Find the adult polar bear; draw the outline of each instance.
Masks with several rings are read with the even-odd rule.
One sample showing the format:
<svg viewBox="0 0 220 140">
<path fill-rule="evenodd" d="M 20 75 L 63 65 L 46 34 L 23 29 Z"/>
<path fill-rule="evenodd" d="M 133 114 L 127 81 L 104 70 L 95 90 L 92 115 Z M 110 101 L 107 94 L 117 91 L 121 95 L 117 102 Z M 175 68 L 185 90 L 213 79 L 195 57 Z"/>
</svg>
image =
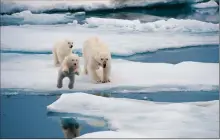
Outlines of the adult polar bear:
<svg viewBox="0 0 220 140">
<path fill-rule="evenodd" d="M 111 54 L 107 47 L 105 43 L 102 42 L 99 38 L 95 37 L 92 37 L 85 41 L 83 48 L 84 66 L 84 68 L 85 74 L 89 74 L 94 82 L 99 83 L 105 83 L 110 82 L 109 75 L 110 77 L 111 65 Z M 98 75 L 96 71 L 100 68 L 98 67 L 102 67 L 103 69 L 103 78 L 101 79 Z"/>
<path fill-rule="evenodd" d="M 61 64 L 65 57 L 71 54 L 72 53 L 73 43 L 73 42 L 67 39 L 66 39 L 64 40 L 63 40 L 56 42 L 52 51 L 53 52 L 54 60 L 54 65 L 57 66 Z"/>
</svg>

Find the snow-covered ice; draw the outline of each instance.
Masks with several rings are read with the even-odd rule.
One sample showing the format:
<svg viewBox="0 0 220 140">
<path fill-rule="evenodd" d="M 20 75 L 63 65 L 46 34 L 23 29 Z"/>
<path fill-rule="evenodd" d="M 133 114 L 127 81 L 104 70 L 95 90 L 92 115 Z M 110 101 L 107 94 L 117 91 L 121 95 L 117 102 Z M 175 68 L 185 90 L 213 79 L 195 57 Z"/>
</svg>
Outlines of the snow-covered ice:
<svg viewBox="0 0 220 140">
<path fill-rule="evenodd" d="M 123 1 L 117 0 L 76 0 L 73 1 L 69 0 L 62 1 L 54 0 L 39 0 L 41 1 L 33 0 L 29 1 L 25 0 L 2 0 L 1 3 L 1 13 L 7 13 L 20 12 L 25 10 L 29 10 L 33 12 L 42 13 L 40 12 L 57 11 L 80 10 L 91 11 L 91 10 L 106 9 L 114 9 L 126 7 L 142 7 L 155 5 L 162 4 L 169 4 L 188 3 L 194 3 L 204 1 L 206 0 L 134 0 L 127 0 Z"/>
<path fill-rule="evenodd" d="M 84 42 L 88 37 L 95 36 L 99 37 L 108 44 L 110 50 L 113 55 L 125 56 L 139 53 L 156 51 L 160 49 L 180 48 L 183 47 L 198 46 L 214 44 L 218 44 L 219 42 L 217 33 L 211 33 L 207 34 L 191 32 L 174 32 L 176 28 L 180 29 L 186 26 L 188 28 L 194 28 L 194 21 L 183 20 L 182 24 L 178 19 L 170 19 L 162 22 L 178 22 L 178 27 L 170 24 L 155 24 L 160 21 L 145 24 L 151 24 L 159 29 L 156 31 L 145 32 L 125 30 L 117 27 L 109 28 L 103 27 L 92 28 L 87 25 L 82 25 L 76 24 L 72 25 L 33 25 L 11 26 L 1 26 L 1 51 L 17 52 L 21 54 L 12 54 L 2 53 L 1 82 L 1 88 L 18 88 L 44 90 L 56 90 L 57 68 L 53 67 L 52 55 L 50 55 L 53 45 L 58 40 L 68 38 L 74 42 L 74 50 L 80 52 Z M 135 87 L 148 89 L 161 90 L 173 89 L 182 90 L 210 90 L 218 88 L 219 73 L 218 75 L 219 67 L 217 63 L 182 62 L 182 63 L 176 65 L 161 63 L 145 63 L 133 62 L 122 60 L 112 60 L 112 83 L 102 84 L 92 84 L 87 76 L 77 76 L 77 80 L 75 86 L 75 90 L 79 90 L 106 89 L 122 87 Z M 114 25 L 133 24 L 133 21 L 110 19 L 90 18 L 87 23 L 97 21 L 105 25 Z M 205 29 L 215 28 L 215 24 L 204 23 Z M 29 52 L 34 55 L 22 55 L 23 52 Z M 163 30 L 167 27 L 171 26 L 170 30 L 165 31 Z M 202 24 L 197 26 L 203 27 L 203 22 L 195 21 Z M 47 54 L 45 55 L 35 55 L 38 53 Z M 63 89 L 67 89 L 65 85 L 67 82 L 66 80 Z M 24 15 L 32 13 L 25 11 L 28 13 L 23 13 Z M 81 61 L 81 69 L 83 66 L 83 61 Z M 16 13 L 20 16 L 21 13 Z M 110 20 L 112 22 L 106 22 Z"/>
<path fill-rule="evenodd" d="M 88 38 L 92 36 L 97 36 L 107 43 L 112 54 L 119 55 L 129 55 L 137 53 L 148 52 L 156 51 L 160 49 L 177 48 L 195 46 L 217 44 L 219 44 L 218 33 L 211 33 L 207 35 L 202 34 L 188 33 L 173 33 L 171 28 L 171 32 L 142 32 L 124 31 L 117 28 L 117 27 L 112 30 L 108 28 L 89 28 L 84 25 L 58 25 L 54 26 L 50 25 L 25 25 L 23 26 L 1 26 L 1 50 L 22 51 L 29 51 L 36 52 L 34 51 L 47 52 L 51 52 L 53 46 L 56 41 L 61 39 L 68 38 L 74 42 L 74 49 L 81 52 L 84 41 Z M 164 26 L 160 28 L 165 28 Z M 208 26 L 205 27 L 208 29 Z"/>
<path fill-rule="evenodd" d="M 140 101 L 131 99 L 111 98 L 107 98 L 84 93 L 72 93 L 70 94 L 64 94 L 56 101 L 47 107 L 49 111 L 62 112 L 75 113 L 83 115 L 102 117 L 108 120 L 109 126 L 112 130 L 115 130 L 119 132 L 124 131 L 133 133 L 137 135 L 143 136 L 146 138 L 219 138 L 219 102 L 218 100 L 206 102 L 180 103 L 161 103 L 146 101 Z M 91 135 L 94 139 L 96 137 Z"/>
<path fill-rule="evenodd" d="M 75 15 L 79 15 L 79 12 L 74 14 L 67 13 L 63 14 L 48 14 L 44 13 L 38 14 L 34 14 L 30 11 L 22 11 L 22 12 L 11 14 L 13 15 L 1 15 L 1 18 L 2 22 L 8 22 L 6 23 L 12 22 L 13 24 L 13 21 L 17 21 L 17 23 L 18 25 L 23 24 L 41 24 L 45 25 L 50 24 L 50 25 L 55 24 L 65 24 L 73 22 L 75 19 Z"/>
<path fill-rule="evenodd" d="M 144 138 L 144 136 L 138 135 L 134 133 L 130 132 L 125 132 L 109 131 L 102 131 L 98 132 L 88 133 L 78 137 L 76 138 L 81 139 L 81 138 L 83 139 L 98 138 L 100 139 L 105 138 L 113 138 L 117 140 L 117 139 L 124 138 Z"/>
<path fill-rule="evenodd" d="M 207 2 L 204 2 L 204 3 L 193 4 L 192 7 L 194 7 L 194 8 L 218 8 L 218 4 L 215 2 L 215 0 L 211 0 Z M 217 1 L 217 0 L 216 1 Z"/>
<path fill-rule="evenodd" d="M 111 83 L 99 84 L 95 84 L 91 82 L 89 77 L 82 72 L 82 76 L 76 76 L 76 78 L 74 90 L 95 90 L 117 88 L 123 88 L 125 89 L 129 87 L 132 88 L 144 89 L 166 90 L 170 89 L 185 90 L 216 90 L 219 85 L 219 67 L 218 63 L 211 63 L 189 62 L 183 62 L 175 65 L 171 64 L 163 63 L 145 63 L 135 62 L 117 59 L 113 59 L 112 64 Z M 1 88 L 20 88 L 24 89 L 47 90 L 57 90 L 56 84 L 58 68 L 53 67 L 53 59 L 52 55 L 33 55 L 5 54 L 1 54 Z M 68 90 L 67 85 L 68 79 L 65 79 L 64 82 L 65 83 L 63 89 Z M 80 60 L 81 70 L 83 70 L 83 59 Z M 101 68 L 99 72 L 100 75 Z"/>
<path fill-rule="evenodd" d="M 219 31 L 219 25 L 217 24 L 209 23 L 196 20 L 186 19 L 177 19 L 171 18 L 167 20 L 159 20 L 154 22 L 142 23 L 138 20 L 130 20 L 101 18 L 97 18 L 91 17 L 93 18 L 87 18 L 86 21 L 88 25 L 88 26 L 95 27 L 101 27 L 99 26 L 106 28 L 116 28 L 128 30 L 145 31 L 169 31 L 176 32 L 174 31 L 187 32 L 214 32 Z"/>
</svg>

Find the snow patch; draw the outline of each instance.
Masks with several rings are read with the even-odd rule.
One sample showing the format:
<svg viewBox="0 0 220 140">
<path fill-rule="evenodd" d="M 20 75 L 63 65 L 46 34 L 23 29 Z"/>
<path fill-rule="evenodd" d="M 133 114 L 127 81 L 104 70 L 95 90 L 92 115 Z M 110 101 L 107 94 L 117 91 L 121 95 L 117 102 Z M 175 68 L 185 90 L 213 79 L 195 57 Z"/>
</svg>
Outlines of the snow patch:
<svg viewBox="0 0 220 140">
<path fill-rule="evenodd" d="M 125 30 L 147 31 L 169 31 L 174 32 L 178 31 L 183 32 L 215 32 L 219 31 L 219 25 L 217 24 L 209 23 L 196 20 L 184 19 L 173 19 L 173 18 L 166 20 L 159 20 L 154 22 L 142 23 L 138 20 L 130 20 L 116 19 L 100 18 L 90 17 L 92 18 L 87 18 L 86 21 L 88 25 L 88 27 L 92 27 L 117 28 L 121 28 Z"/>
</svg>

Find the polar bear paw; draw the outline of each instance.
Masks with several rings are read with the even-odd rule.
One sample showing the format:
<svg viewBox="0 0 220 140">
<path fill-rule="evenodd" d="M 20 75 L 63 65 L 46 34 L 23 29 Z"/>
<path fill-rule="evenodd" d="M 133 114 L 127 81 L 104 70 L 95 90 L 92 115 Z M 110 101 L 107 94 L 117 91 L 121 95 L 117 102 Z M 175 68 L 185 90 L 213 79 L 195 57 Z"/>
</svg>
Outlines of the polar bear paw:
<svg viewBox="0 0 220 140">
<path fill-rule="evenodd" d="M 69 89 L 73 89 L 73 84 L 69 84 L 68 87 Z"/>
<path fill-rule="evenodd" d="M 57 88 L 62 88 L 63 84 L 62 86 L 62 83 L 58 83 L 57 86 Z"/>
<path fill-rule="evenodd" d="M 110 79 L 105 79 L 101 82 L 103 83 L 107 83 L 110 82 Z"/>
<path fill-rule="evenodd" d="M 96 80 L 97 85 L 98 83 L 102 83 L 102 81 L 100 80 Z"/>
</svg>

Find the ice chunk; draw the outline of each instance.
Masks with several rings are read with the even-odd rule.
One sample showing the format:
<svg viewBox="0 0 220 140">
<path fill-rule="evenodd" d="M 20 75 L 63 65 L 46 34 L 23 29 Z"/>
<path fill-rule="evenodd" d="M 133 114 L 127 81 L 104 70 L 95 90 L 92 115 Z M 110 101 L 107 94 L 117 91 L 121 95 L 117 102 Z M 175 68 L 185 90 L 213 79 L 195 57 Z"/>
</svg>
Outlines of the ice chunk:
<svg viewBox="0 0 220 140">
<path fill-rule="evenodd" d="M 180 103 L 159 103 L 146 101 L 142 101 L 130 99 L 111 98 L 107 98 L 84 93 L 72 93 L 70 94 L 64 94 L 56 101 L 47 107 L 50 111 L 61 112 L 76 113 L 84 115 L 96 116 L 100 117 L 101 116 L 108 120 L 110 128 L 119 131 L 127 131 L 132 133 L 137 134 L 146 138 L 219 138 L 219 102 L 218 100 L 206 102 Z"/>
<path fill-rule="evenodd" d="M 102 132 L 98 132 L 88 133 L 76 138 L 82 138 L 84 139 L 97 138 L 101 139 L 104 138 L 102 139 L 107 138 L 114 138 L 116 140 L 122 138 L 145 138 L 144 136 L 138 135 L 132 132 L 123 132 L 119 131 L 121 132 L 113 131 L 100 131 Z"/>
<path fill-rule="evenodd" d="M 50 25 L 45 26 L 41 25 L 7 26 L 1 26 L 1 50 L 24 52 L 29 52 L 46 54 L 51 53 L 52 48 L 55 42 L 59 40 L 68 38 L 74 42 L 74 50 L 81 52 L 83 45 L 84 41 L 88 38 L 92 36 L 97 36 L 104 41 L 108 45 L 110 50 L 112 54 L 117 55 L 131 55 L 136 53 L 149 52 L 158 51 L 156 50 L 162 49 L 188 47 L 198 46 L 202 45 L 206 45 L 219 44 L 218 33 L 201 34 L 187 33 L 161 32 L 134 32 L 124 31 L 119 28 L 115 28 L 111 31 L 110 28 L 89 28 L 82 26 L 76 26 L 77 22 L 72 25 L 58 25 L 54 26 Z M 205 30 L 208 26 L 200 30 Z M 165 25 L 160 28 L 165 28 Z"/>
<path fill-rule="evenodd" d="M 202 3 L 197 4 L 193 4 L 192 7 L 197 8 L 218 8 L 218 4 L 213 0 L 210 0 L 210 1 Z M 217 1 L 218 1 L 219 0 L 217 0 Z"/>
<path fill-rule="evenodd" d="M 1 3 L 1 13 L 9 13 L 20 12 L 24 10 L 30 10 L 30 11 L 39 13 L 44 12 L 50 12 L 63 11 L 67 12 L 70 10 L 74 11 L 81 10 L 89 11 L 93 10 L 106 9 L 117 9 L 127 7 L 143 7 L 159 5 L 168 5 L 173 4 L 186 3 L 190 4 L 191 3 L 195 3 L 203 1 L 207 1 L 205 0 L 122 0 L 88 0 L 76 0 L 72 1 L 68 0 L 64 1 L 50 0 L 40 0 L 42 1 L 33 0 L 29 1 L 25 0 L 10 1 L 6 0 L 2 0 Z"/>
<path fill-rule="evenodd" d="M 210 90 L 217 89 L 219 85 L 219 67 L 218 63 L 211 63 L 189 62 L 183 62 L 175 65 L 171 64 L 163 63 L 144 63 L 121 60 L 116 59 L 112 61 L 111 83 L 99 84 L 95 84 L 90 80 L 89 76 L 83 74 L 83 71 L 80 76 L 76 76 L 74 90 L 96 90 L 105 89 L 120 88 L 127 89 L 131 88 L 142 89 L 153 89 L 158 91 L 163 90 L 172 89 L 174 88 L 180 90 Z M 53 59 L 52 55 L 24 55 L 6 54 L 2 54 L 3 61 L 1 61 L 1 88 L 19 88 L 41 90 L 58 90 L 56 87 L 58 69 L 53 66 Z M 64 79 L 64 84 L 63 90 L 67 90 L 68 79 Z M 81 66 L 81 70 L 83 70 L 83 59 L 81 58 L 80 62 Z M 100 75 L 101 69 L 98 71 Z"/>
<path fill-rule="evenodd" d="M 219 25 L 217 24 L 204 22 L 196 20 L 186 19 L 177 19 L 171 18 L 167 20 L 159 20 L 154 22 L 142 23 L 138 20 L 130 20 L 116 19 L 100 18 L 90 17 L 92 18 L 87 18 L 86 21 L 88 25 L 88 27 L 99 27 L 110 28 L 108 27 L 115 28 L 121 28 L 125 30 L 129 30 L 146 31 L 173 31 L 190 32 L 213 32 L 219 31 Z"/>
</svg>

